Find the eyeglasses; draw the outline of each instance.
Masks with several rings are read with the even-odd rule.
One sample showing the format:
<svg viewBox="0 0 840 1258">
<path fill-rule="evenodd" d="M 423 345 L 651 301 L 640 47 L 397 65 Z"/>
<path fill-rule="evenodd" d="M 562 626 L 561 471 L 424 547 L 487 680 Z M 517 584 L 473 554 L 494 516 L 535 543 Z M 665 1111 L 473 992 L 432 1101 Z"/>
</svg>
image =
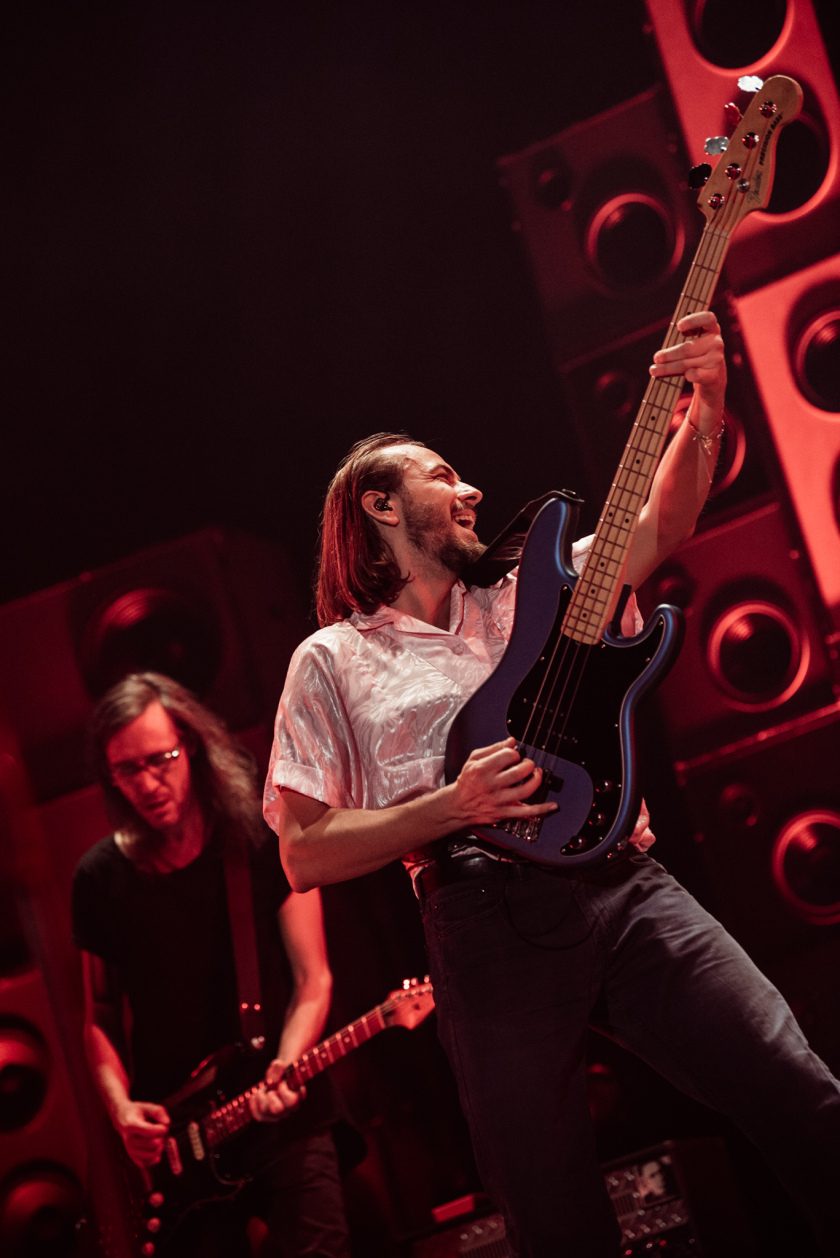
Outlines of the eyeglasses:
<svg viewBox="0 0 840 1258">
<path fill-rule="evenodd" d="M 110 766 L 110 774 L 113 781 L 133 781 L 147 769 L 157 775 L 166 774 L 174 761 L 181 755 L 183 748 L 179 745 L 172 750 L 160 752 L 135 760 L 126 760 Z"/>
</svg>

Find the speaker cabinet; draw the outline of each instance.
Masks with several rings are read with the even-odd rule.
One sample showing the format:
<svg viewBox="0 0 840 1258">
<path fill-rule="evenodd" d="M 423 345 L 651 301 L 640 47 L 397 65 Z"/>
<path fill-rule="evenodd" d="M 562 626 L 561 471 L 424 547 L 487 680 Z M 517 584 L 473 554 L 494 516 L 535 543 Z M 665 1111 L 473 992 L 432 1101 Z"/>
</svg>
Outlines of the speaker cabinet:
<svg viewBox="0 0 840 1258">
<path fill-rule="evenodd" d="M 734 308 L 763 405 L 766 421 L 823 599 L 831 615 L 835 629 L 840 630 L 840 253 L 735 301 Z"/>
<path fill-rule="evenodd" d="M 0 978 L 0 1251 L 9 1258 L 22 1258 L 28 1254 L 75 1253 L 76 1225 L 86 1207 L 83 1190 L 87 1148 L 40 970 L 32 969 L 24 972 Z"/>
<path fill-rule="evenodd" d="M 195 692 L 236 731 L 272 716 L 291 652 L 307 631 L 303 610 L 286 557 L 277 545 L 243 534 L 209 529 L 150 550 L 0 608 L 0 692 L 17 735 L 36 798 L 44 800 L 75 790 L 90 780 L 85 754 L 84 729 L 95 699 L 127 672 L 150 668 L 172 675 Z"/>
<path fill-rule="evenodd" d="M 559 366 L 671 315 L 679 295 L 687 257 L 691 258 L 703 219 L 685 189 L 685 171 L 675 155 L 677 146 L 665 112 L 663 92 L 658 87 L 498 163 L 501 177 L 510 194 L 517 228 L 522 233 L 547 323 L 555 361 Z"/>
<path fill-rule="evenodd" d="M 681 777 L 720 919 L 795 1005 L 795 997 L 814 1023 L 830 992 L 834 993 L 827 1005 L 840 1011 L 840 707 L 836 705 L 762 732 L 762 736 L 722 756 L 683 769 Z M 840 1015 L 817 1051 L 830 1051 L 835 1070 L 840 1062 Z"/>
<path fill-rule="evenodd" d="M 718 754 L 722 746 L 760 735 L 763 730 L 834 701 L 834 694 L 824 631 L 808 565 L 792 544 L 779 504 L 772 501 L 706 530 L 682 546 L 646 583 L 641 596 L 645 612 L 665 601 L 683 607 L 686 621 L 685 641 L 676 663 L 657 693 L 675 760 L 682 762 Z"/>
<path fill-rule="evenodd" d="M 703 162 L 705 139 L 728 132 L 723 110 L 730 101 L 739 102 L 737 80 L 745 74 L 766 79 L 777 73 L 791 76 L 803 86 L 805 100 L 802 114 L 784 129 L 778 141 L 776 175 L 769 209 L 750 214 L 735 233 L 726 262 L 726 276 L 740 294 L 824 258 L 834 248 L 840 191 L 840 106 L 837 90 L 811 0 L 646 0 L 649 18 L 691 163 Z"/>
</svg>

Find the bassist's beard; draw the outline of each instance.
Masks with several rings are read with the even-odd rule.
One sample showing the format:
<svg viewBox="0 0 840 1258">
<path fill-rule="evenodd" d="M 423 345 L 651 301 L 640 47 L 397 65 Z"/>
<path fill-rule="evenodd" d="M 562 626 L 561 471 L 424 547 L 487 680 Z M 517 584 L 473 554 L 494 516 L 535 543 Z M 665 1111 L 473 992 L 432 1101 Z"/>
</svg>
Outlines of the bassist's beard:
<svg viewBox="0 0 840 1258">
<path fill-rule="evenodd" d="M 426 559 L 442 567 L 457 577 L 484 553 L 486 546 L 475 538 L 471 538 L 449 517 L 442 517 L 440 510 L 431 505 L 418 505 L 411 496 L 403 490 L 402 498 L 407 538 L 416 551 Z"/>
</svg>

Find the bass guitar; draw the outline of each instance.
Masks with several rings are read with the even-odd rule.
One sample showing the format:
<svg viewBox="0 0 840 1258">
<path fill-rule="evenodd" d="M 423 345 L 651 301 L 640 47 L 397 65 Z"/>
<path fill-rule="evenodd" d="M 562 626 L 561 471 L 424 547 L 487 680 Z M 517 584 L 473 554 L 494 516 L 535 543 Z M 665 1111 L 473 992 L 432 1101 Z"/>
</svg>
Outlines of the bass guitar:
<svg viewBox="0 0 840 1258">
<path fill-rule="evenodd" d="M 633 738 L 634 715 L 640 699 L 665 676 L 682 640 L 682 616 L 674 607 L 658 606 L 641 633 L 629 638 L 621 636 L 616 614 L 627 557 L 684 382 L 671 378 L 651 378 L 601 515 L 583 571 L 578 578 L 571 563 L 571 543 L 581 501 L 564 492 L 550 498 L 533 520 L 520 557 L 515 622 L 507 649 L 495 671 L 457 714 L 447 739 L 445 781 L 454 781 L 471 752 L 513 735 L 519 752 L 543 768 L 543 781 L 530 802 L 555 801 L 559 808 L 548 816 L 470 827 L 479 839 L 549 866 L 582 868 L 616 856 L 626 847 L 639 812 L 640 792 Z M 787 76 L 774 76 L 759 88 L 709 178 L 698 201 L 707 223 L 662 348 L 667 348 L 683 339 L 675 326 L 685 316 L 709 307 L 733 231 L 748 213 L 766 206 L 770 195 L 778 134 L 802 109 L 801 87 Z"/>
<path fill-rule="evenodd" d="M 235 1196 L 250 1177 L 244 1164 L 247 1160 L 247 1146 L 236 1163 L 221 1157 L 230 1141 L 250 1127 L 261 1126 L 252 1117 L 248 1102 L 260 1083 L 228 1099 L 225 1094 L 223 1076 L 241 1069 L 242 1047 L 232 1046 L 218 1051 L 195 1070 L 183 1087 L 164 1103 L 172 1121 L 159 1164 L 149 1168 L 127 1167 L 131 1180 L 140 1181 L 133 1194 L 138 1203 L 135 1231 L 140 1254 L 145 1258 L 168 1253 L 177 1254 L 177 1227 L 197 1205 Z M 415 979 L 405 981 L 402 989 L 391 992 L 386 1000 L 301 1056 L 284 1070 L 283 1081 L 295 1090 L 388 1027 L 416 1028 L 434 1009 L 433 988 L 427 977 L 421 982 Z"/>
</svg>

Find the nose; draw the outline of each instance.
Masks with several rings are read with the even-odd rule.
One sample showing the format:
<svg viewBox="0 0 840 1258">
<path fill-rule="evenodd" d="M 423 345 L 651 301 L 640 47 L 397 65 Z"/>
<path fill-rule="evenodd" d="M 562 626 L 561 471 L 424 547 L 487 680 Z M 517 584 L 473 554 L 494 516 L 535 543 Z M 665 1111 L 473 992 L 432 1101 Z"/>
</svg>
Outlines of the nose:
<svg viewBox="0 0 840 1258">
<path fill-rule="evenodd" d="M 158 789 L 161 785 L 162 779 L 160 772 L 156 772 L 151 766 L 143 766 L 135 775 L 133 780 L 140 792 L 145 795 L 155 794 Z"/>
<path fill-rule="evenodd" d="M 475 506 L 482 500 L 483 496 L 481 492 L 476 488 L 464 482 L 459 482 L 457 488 L 458 498 Z"/>
</svg>

